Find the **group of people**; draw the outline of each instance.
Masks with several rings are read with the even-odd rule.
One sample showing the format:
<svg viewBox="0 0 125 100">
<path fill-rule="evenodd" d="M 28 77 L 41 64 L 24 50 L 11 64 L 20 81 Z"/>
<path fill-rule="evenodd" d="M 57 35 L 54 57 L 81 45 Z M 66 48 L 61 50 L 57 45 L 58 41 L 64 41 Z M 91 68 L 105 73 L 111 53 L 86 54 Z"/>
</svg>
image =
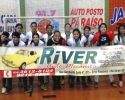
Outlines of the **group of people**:
<svg viewBox="0 0 125 100">
<path fill-rule="evenodd" d="M 98 32 L 93 35 L 91 33 L 91 29 L 89 26 L 85 26 L 83 29 L 83 33 L 81 33 L 79 29 L 75 28 L 71 33 L 71 25 L 68 23 L 65 24 L 64 29 L 65 27 L 65 31 L 64 33 L 60 33 L 60 31 L 54 31 L 53 33 L 53 26 L 49 24 L 49 25 L 46 26 L 47 33 L 43 35 L 38 31 L 37 30 L 37 24 L 36 22 L 32 22 L 30 26 L 32 30 L 25 34 L 27 35 L 22 34 L 23 25 L 19 23 L 15 26 L 15 32 L 14 32 L 10 34 L 7 32 L 3 32 L 1 36 L 0 34 L 0 46 L 3 47 L 9 47 L 20 46 L 18 47 L 30 46 L 34 47 L 35 46 L 41 46 L 39 47 L 46 46 L 53 46 L 60 45 L 64 46 L 83 47 L 101 46 L 120 45 L 124 45 L 125 43 L 125 25 L 121 24 L 118 28 L 118 33 L 114 38 L 114 36 L 111 32 L 107 31 L 107 26 L 105 23 L 101 23 L 98 28 Z M 33 90 L 33 81 L 34 77 L 29 77 L 29 81 L 27 86 L 27 77 L 21 77 L 23 78 L 19 78 L 18 86 L 23 86 L 24 90 L 25 93 L 34 91 Z M 7 94 L 12 90 L 12 78 L 3 78 L 2 81 L 2 93 Z M 63 85 L 65 82 L 65 77 L 63 76 L 53 76 L 52 78 L 53 80 L 53 84 L 52 89 L 54 89 L 52 90 L 61 89 L 61 84 Z M 38 84 L 39 84 L 41 89 L 43 90 L 47 90 L 47 88 L 44 84 L 49 82 L 49 76 L 46 76 L 46 79 L 44 79 L 44 76 L 38 76 Z M 94 78 L 94 83 L 91 79 L 90 76 L 87 76 L 87 80 L 90 84 L 94 84 L 94 87 L 97 88 L 98 86 L 99 77 L 97 74 Z M 81 77 L 81 82 L 83 87 L 88 87 L 85 77 L 85 76 L 79 77 L 81 76 L 77 76 L 76 79 L 78 84 L 80 83 L 80 79 Z M 69 76 L 69 80 L 70 88 L 73 88 L 75 83 L 75 76 Z M 115 87 L 117 86 L 115 82 L 114 81 L 113 75 L 109 75 L 110 82 L 111 86 Z M 119 79 L 119 85 L 121 88 L 123 84 L 122 79 L 122 74 L 120 74 L 118 75 Z"/>
</svg>

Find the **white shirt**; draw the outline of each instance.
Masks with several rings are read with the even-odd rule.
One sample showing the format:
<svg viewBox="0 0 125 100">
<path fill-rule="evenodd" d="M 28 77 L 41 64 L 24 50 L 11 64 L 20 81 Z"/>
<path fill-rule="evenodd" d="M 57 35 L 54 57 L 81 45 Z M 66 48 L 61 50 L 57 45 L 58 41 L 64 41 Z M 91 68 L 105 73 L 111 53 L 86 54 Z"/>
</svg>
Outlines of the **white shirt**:
<svg viewBox="0 0 125 100">
<path fill-rule="evenodd" d="M 45 45 L 47 45 L 48 39 L 48 33 L 47 33 L 43 35 L 43 38 L 45 42 Z M 53 35 L 52 33 L 51 38 Z"/>
<path fill-rule="evenodd" d="M 25 45 L 26 44 L 22 41 L 20 41 L 18 45 L 20 47 L 24 47 Z M 12 39 L 11 42 L 10 40 L 8 44 L 10 47 L 14 47 L 14 44 Z"/>
<path fill-rule="evenodd" d="M 32 40 L 32 36 L 33 34 L 30 30 L 26 35 L 26 40 L 27 38 L 29 42 L 30 41 Z M 43 39 L 42 32 L 41 34 L 38 30 L 37 32 L 39 35 L 40 39 Z"/>
<path fill-rule="evenodd" d="M 76 46 L 76 42 L 74 38 L 72 36 L 71 38 L 67 40 L 67 44 L 70 46 L 74 46 L 72 47 Z M 81 46 L 81 43 L 80 44 Z"/>
<path fill-rule="evenodd" d="M 84 35 L 83 35 L 80 42 L 82 47 L 84 47 L 84 43 L 86 43 L 87 39 Z M 88 38 L 88 44 L 90 47 L 91 43 L 91 42 L 94 36 L 91 34 L 90 34 Z"/>
<path fill-rule="evenodd" d="M 61 33 L 61 37 L 65 39 L 66 41 L 66 34 L 65 33 Z M 73 36 L 72 32 L 71 34 L 70 32 L 70 38 L 74 37 Z"/>
<path fill-rule="evenodd" d="M 26 42 L 26 36 L 25 35 L 21 33 L 20 36 L 20 40 L 24 42 Z M 9 36 L 9 39 L 12 40 L 12 32 Z"/>
<path fill-rule="evenodd" d="M 114 43 L 118 45 L 122 45 L 122 40 L 120 35 L 120 42 L 118 39 L 118 35 L 116 35 L 114 39 Z"/>
<path fill-rule="evenodd" d="M 39 41 L 38 46 L 44 46 L 44 42 L 40 40 Z M 35 46 L 33 41 L 32 43 L 30 43 L 32 42 L 30 41 L 27 46 Z"/>
</svg>

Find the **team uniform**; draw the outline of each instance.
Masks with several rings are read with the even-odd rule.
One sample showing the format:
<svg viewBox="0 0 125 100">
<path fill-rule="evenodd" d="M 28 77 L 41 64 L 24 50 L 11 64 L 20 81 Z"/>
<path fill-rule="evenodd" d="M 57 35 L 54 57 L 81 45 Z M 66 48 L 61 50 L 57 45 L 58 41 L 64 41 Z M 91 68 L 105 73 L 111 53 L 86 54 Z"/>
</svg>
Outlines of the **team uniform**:
<svg viewBox="0 0 125 100">
<path fill-rule="evenodd" d="M 66 35 L 65 33 L 61 33 L 61 37 L 63 37 L 67 42 L 68 39 L 73 37 L 73 34 L 71 32 L 70 35 Z"/>
<path fill-rule="evenodd" d="M 44 42 L 40 40 L 39 41 L 39 42 L 35 44 L 33 41 L 30 41 L 27 46 L 30 47 L 38 46 L 39 47 L 44 46 Z M 44 85 L 44 76 L 38 76 L 39 82 L 40 80 L 41 88 L 41 89 L 46 90 L 47 90 L 45 86 Z M 29 77 L 29 87 L 30 85 L 28 92 L 32 92 L 33 88 L 33 77 L 31 77 L 33 76 Z M 24 91 L 27 92 L 27 77 L 23 77 Z"/>
<path fill-rule="evenodd" d="M 92 42 L 93 46 L 97 41 L 97 46 L 109 46 L 111 41 L 115 40 L 114 39 L 114 37 L 112 33 L 107 31 L 106 32 L 105 34 L 100 34 L 102 33 L 98 32 L 95 34 L 93 40 L 92 38 Z M 96 75 L 94 79 L 95 81 L 95 86 L 98 85 L 99 75 L 98 75 L 97 76 Z M 112 87 L 114 83 L 113 81 L 114 81 L 113 75 L 109 75 L 109 78 L 111 82 Z"/>
<path fill-rule="evenodd" d="M 48 46 L 52 46 L 53 44 L 57 45 L 61 45 L 66 46 L 66 42 L 63 38 L 59 38 L 61 39 L 57 42 L 53 40 L 55 39 L 52 38 L 48 40 L 47 45 Z M 53 86 L 53 90 L 57 89 L 55 88 L 61 89 L 60 82 L 60 76 L 53 76 L 53 82 L 54 82 Z"/>
<path fill-rule="evenodd" d="M 43 35 L 43 38 L 45 42 L 45 44 L 46 46 L 48 41 L 51 37 L 52 39 L 53 33 L 51 35 L 47 35 L 49 34 L 47 33 Z"/>
<path fill-rule="evenodd" d="M 88 35 L 90 36 L 86 37 L 83 35 L 80 42 L 81 43 L 81 47 L 85 47 L 85 43 L 86 44 L 90 47 L 91 46 L 91 42 L 94 36 L 90 34 Z M 85 82 L 85 76 L 81 76 L 83 87 L 87 87 L 86 83 Z M 92 84 L 92 82 L 90 76 L 87 76 L 87 79 L 90 84 Z"/>
<path fill-rule="evenodd" d="M 25 44 L 26 40 L 26 36 L 25 35 L 21 33 L 20 36 L 20 40 L 24 42 Z M 12 40 L 12 32 L 9 36 L 9 40 Z"/>
<path fill-rule="evenodd" d="M 119 36 L 119 39 L 117 34 L 114 39 L 114 45 L 120 45 L 125 44 L 125 36 L 121 36 L 123 37 Z M 120 81 L 119 84 L 121 88 L 122 86 L 122 74 L 118 74 L 119 80 Z"/>
<path fill-rule="evenodd" d="M 23 41 L 19 41 L 19 43 L 17 44 L 14 43 L 12 39 L 10 42 L 9 40 L 8 46 L 13 47 L 17 46 L 20 47 L 25 47 L 25 43 Z M 8 79 L 8 84 L 6 85 L 8 85 L 6 93 L 7 95 L 12 89 L 12 78 L 8 78 L 7 81 Z"/>
<path fill-rule="evenodd" d="M 68 46 L 77 47 L 81 47 L 81 42 L 80 38 L 77 42 L 72 36 L 71 38 L 67 40 L 67 44 Z M 74 82 L 75 76 L 70 76 L 70 80 L 71 84 L 70 87 L 74 87 Z M 79 82 L 80 84 L 80 80 L 78 75 L 77 77 L 77 84 Z"/>
<path fill-rule="evenodd" d="M 2 89 L 2 93 L 4 93 L 6 90 L 5 85 L 6 87 L 6 78 L 2 78 L 2 85 L 3 85 Z M 1 40 L 1 34 L 0 37 L 0 47 L 5 47 L 8 43 L 10 41 L 7 40 L 3 42 Z"/>
<path fill-rule="evenodd" d="M 26 35 L 26 40 L 27 38 L 28 42 L 32 41 L 32 35 L 33 35 L 32 31 L 29 31 Z M 42 39 L 43 39 L 42 32 L 41 34 L 38 30 L 37 33 L 39 34 L 39 38 Z"/>
</svg>

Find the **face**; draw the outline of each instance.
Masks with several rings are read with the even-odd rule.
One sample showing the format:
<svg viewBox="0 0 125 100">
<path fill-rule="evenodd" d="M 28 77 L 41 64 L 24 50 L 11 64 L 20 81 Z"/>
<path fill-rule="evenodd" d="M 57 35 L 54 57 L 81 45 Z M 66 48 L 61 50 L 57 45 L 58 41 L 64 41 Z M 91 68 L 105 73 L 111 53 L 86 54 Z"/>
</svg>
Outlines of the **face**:
<svg viewBox="0 0 125 100">
<path fill-rule="evenodd" d="M 71 27 L 70 25 L 66 25 L 65 29 L 68 33 L 69 31 L 70 33 Z"/>
<path fill-rule="evenodd" d="M 125 36 L 125 28 L 121 26 L 120 29 L 121 36 Z"/>
<path fill-rule="evenodd" d="M 59 32 L 57 32 L 55 33 L 53 39 L 54 37 L 54 40 L 58 42 L 59 41 L 61 36 Z"/>
<path fill-rule="evenodd" d="M 19 43 L 20 39 L 20 38 L 15 37 L 17 36 L 13 36 L 13 42 L 15 43 Z"/>
<path fill-rule="evenodd" d="M 84 31 L 84 32 L 87 37 L 90 33 L 90 31 L 87 27 Z"/>
<path fill-rule="evenodd" d="M 16 32 L 21 33 L 22 32 L 22 28 L 23 27 L 19 26 L 17 27 L 16 28 Z"/>
<path fill-rule="evenodd" d="M 39 39 L 40 38 L 36 35 L 34 35 L 33 38 L 34 43 L 38 43 Z"/>
<path fill-rule="evenodd" d="M 105 25 L 101 25 L 100 29 L 101 33 L 105 33 L 106 32 L 106 28 Z"/>
<path fill-rule="evenodd" d="M 78 40 L 80 35 L 79 34 L 76 30 L 73 34 L 74 39 L 77 40 Z"/>
<path fill-rule="evenodd" d="M 5 35 L 1 35 L 1 41 L 3 41 L 3 42 L 7 40 L 8 39 Z"/>
<path fill-rule="evenodd" d="M 31 27 L 32 32 L 36 32 L 37 30 L 37 25 L 36 24 L 32 24 Z"/>
<path fill-rule="evenodd" d="M 47 29 L 47 33 L 52 33 L 52 27 L 50 25 Z"/>
</svg>

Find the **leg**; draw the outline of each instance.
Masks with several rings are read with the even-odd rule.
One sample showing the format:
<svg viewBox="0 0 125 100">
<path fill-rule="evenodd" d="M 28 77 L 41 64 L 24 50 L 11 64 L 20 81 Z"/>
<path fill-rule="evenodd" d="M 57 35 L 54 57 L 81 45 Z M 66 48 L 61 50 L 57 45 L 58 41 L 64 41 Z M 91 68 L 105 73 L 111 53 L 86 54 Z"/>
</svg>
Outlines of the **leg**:
<svg viewBox="0 0 125 100">
<path fill-rule="evenodd" d="M 73 88 L 74 86 L 74 84 L 75 76 L 70 76 L 71 83 L 70 84 L 70 88 Z"/>
<path fill-rule="evenodd" d="M 31 92 L 33 91 L 33 77 L 29 77 L 29 87 L 28 91 Z"/>
<path fill-rule="evenodd" d="M 56 76 L 56 87 L 57 89 L 61 89 L 60 80 L 60 76 Z"/>
<path fill-rule="evenodd" d="M 88 83 L 92 84 L 93 83 L 90 76 L 87 76 L 87 79 Z"/>
<path fill-rule="evenodd" d="M 111 86 L 116 87 L 117 86 L 114 81 L 113 75 L 109 75 L 109 77 L 111 84 L 110 82 Z"/>
<path fill-rule="evenodd" d="M 28 92 L 27 85 L 27 77 L 23 77 L 23 81 L 24 91 L 26 94 Z"/>
<path fill-rule="evenodd" d="M 5 89 L 6 83 L 6 78 L 2 78 L 2 85 L 3 85 L 2 89 L 2 93 L 5 93 L 6 91 L 6 87 Z"/>
<path fill-rule="evenodd" d="M 82 85 L 83 87 L 87 87 L 87 85 L 85 81 L 85 76 L 81 76 L 82 81 Z"/>
<path fill-rule="evenodd" d="M 53 90 L 56 90 L 56 76 L 52 76 L 53 82 Z"/>
<path fill-rule="evenodd" d="M 7 81 L 8 86 L 7 86 L 5 94 L 11 93 L 10 92 L 12 89 L 12 78 L 8 78 Z"/>
<path fill-rule="evenodd" d="M 80 84 L 80 78 L 81 77 L 77 76 L 77 84 Z"/>
<path fill-rule="evenodd" d="M 123 85 L 122 78 L 122 74 L 118 74 L 119 80 L 119 86 L 122 87 Z"/>
<path fill-rule="evenodd" d="M 46 84 L 49 83 L 49 76 L 46 76 L 46 81 L 45 82 Z"/>
<path fill-rule="evenodd" d="M 94 81 L 94 87 L 97 88 L 98 87 L 99 75 L 96 75 L 94 78 L 95 83 Z"/>
<path fill-rule="evenodd" d="M 21 87 L 23 86 L 22 82 L 22 78 L 20 76 L 19 79 L 18 86 Z"/>
</svg>

